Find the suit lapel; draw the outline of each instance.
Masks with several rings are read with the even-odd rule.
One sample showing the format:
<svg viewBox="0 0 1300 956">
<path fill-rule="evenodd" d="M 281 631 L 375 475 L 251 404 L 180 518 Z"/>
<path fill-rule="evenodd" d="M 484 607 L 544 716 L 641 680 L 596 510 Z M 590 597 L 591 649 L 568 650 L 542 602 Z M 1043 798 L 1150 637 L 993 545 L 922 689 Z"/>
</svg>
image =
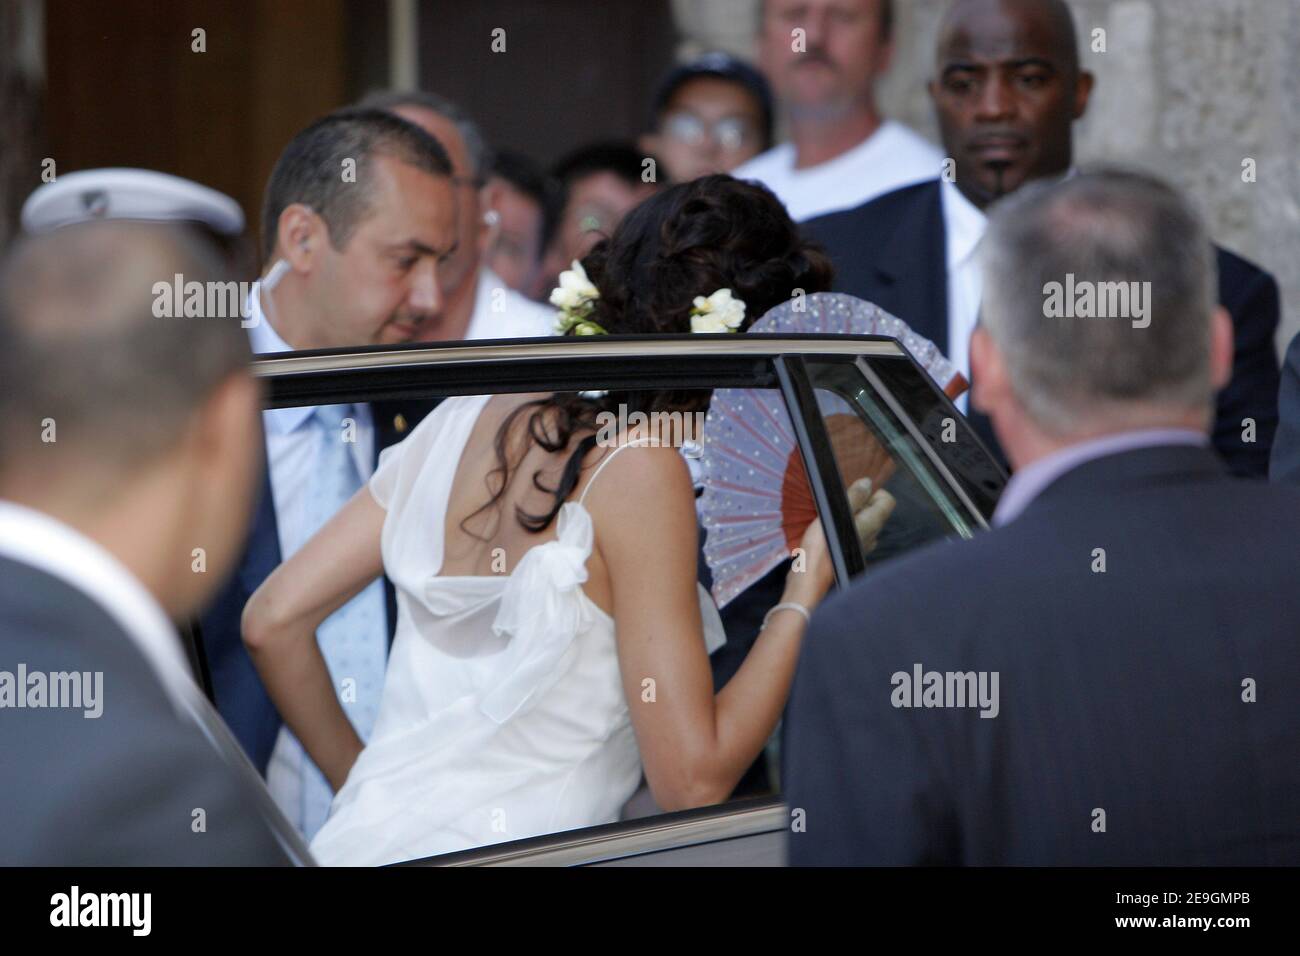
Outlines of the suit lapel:
<svg viewBox="0 0 1300 956">
<path fill-rule="evenodd" d="M 906 321 L 920 335 L 931 340 L 943 354 L 949 355 L 947 239 L 943 208 L 941 183 L 937 180 L 917 191 L 912 215 L 904 216 L 893 236 L 883 246 L 877 270 L 880 282 L 892 285 L 897 303 L 897 311 L 882 303 L 884 307 Z M 1011 471 L 988 418 L 968 404 L 968 421 L 1004 470 Z"/>
<path fill-rule="evenodd" d="M 876 278 L 884 293 L 879 304 L 908 323 L 916 333 L 931 340 L 944 354 L 948 354 L 948 304 L 946 262 L 946 234 L 943 217 L 940 184 L 937 180 L 917 190 L 911 210 L 899 218 L 895 231 L 877 246 L 880 250 L 875 264 Z"/>
<path fill-rule="evenodd" d="M 239 570 L 239 580 L 246 597 L 251 595 L 280 563 L 282 559 L 271 483 L 270 468 L 263 468 L 263 476 L 261 494 L 243 561 Z"/>
</svg>

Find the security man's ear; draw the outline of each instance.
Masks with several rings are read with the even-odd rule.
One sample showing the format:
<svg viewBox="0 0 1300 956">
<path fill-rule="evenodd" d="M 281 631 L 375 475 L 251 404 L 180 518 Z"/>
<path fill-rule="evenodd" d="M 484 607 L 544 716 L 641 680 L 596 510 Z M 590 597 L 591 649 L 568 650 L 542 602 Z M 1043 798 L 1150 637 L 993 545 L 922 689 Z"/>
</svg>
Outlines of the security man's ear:
<svg viewBox="0 0 1300 956">
<path fill-rule="evenodd" d="M 296 272 L 311 272 L 315 252 L 320 249 L 320 242 L 324 237 L 325 223 L 307 204 L 295 203 L 288 206 L 281 212 L 278 222 L 278 248 L 280 257 L 286 260 Z"/>
<path fill-rule="evenodd" d="M 972 332 L 969 344 L 969 357 L 972 374 L 972 390 L 970 396 L 971 407 L 989 415 L 1011 394 L 1004 357 L 984 326 L 980 323 Z"/>
</svg>

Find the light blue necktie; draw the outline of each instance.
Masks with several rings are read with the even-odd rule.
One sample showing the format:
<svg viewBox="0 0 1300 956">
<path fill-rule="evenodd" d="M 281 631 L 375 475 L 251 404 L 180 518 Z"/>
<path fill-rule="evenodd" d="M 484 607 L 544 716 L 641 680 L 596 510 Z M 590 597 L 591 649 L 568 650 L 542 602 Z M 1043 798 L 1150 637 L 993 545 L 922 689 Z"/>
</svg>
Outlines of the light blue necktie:
<svg viewBox="0 0 1300 956">
<path fill-rule="evenodd" d="M 331 676 L 333 687 L 347 716 L 363 741 L 368 740 L 377 716 L 385 672 L 387 652 L 386 612 L 382 579 L 378 578 L 326 619 L 317 630 L 317 639 Z M 309 538 L 344 506 L 361 486 L 361 478 L 354 459 L 355 421 L 345 433 L 343 420 L 355 416 L 353 405 L 317 406 L 309 425 L 320 432 L 314 480 L 310 483 L 305 518 L 305 531 Z M 325 822 L 333 796 L 332 788 L 316 765 L 304 752 L 301 763 L 302 787 L 302 831 L 309 841 Z"/>
</svg>

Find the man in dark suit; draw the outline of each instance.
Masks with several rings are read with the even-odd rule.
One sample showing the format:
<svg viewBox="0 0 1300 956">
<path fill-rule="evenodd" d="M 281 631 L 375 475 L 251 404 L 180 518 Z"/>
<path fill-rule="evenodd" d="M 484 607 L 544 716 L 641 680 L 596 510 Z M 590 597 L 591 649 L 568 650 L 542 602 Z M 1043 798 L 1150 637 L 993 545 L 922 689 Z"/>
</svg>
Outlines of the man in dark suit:
<svg viewBox="0 0 1300 956">
<path fill-rule="evenodd" d="M 1209 447 L 1213 394 L 1230 377 L 1232 328 L 1225 309 L 1214 307 L 1213 256 L 1201 222 L 1176 192 L 1142 174 L 1099 173 L 1025 188 L 995 210 L 981 255 L 986 289 L 981 324 L 972 338 L 973 402 L 987 414 L 1016 470 L 994 515 L 994 529 L 970 541 L 940 543 L 880 568 L 818 610 L 807 638 L 789 705 L 784 749 L 786 797 L 794 815 L 789 857 L 797 864 L 1242 865 L 1300 864 L 1300 587 L 1300 490 L 1229 477 Z M 1078 284 L 1133 283 L 1130 315 L 1063 316 L 1049 297 L 1068 274 Z"/>
<path fill-rule="evenodd" d="M 93 222 L 69 225 L 19 244 L 0 273 L 0 508 L 0 743 L 5 781 L 0 790 L 0 865 L 263 865 L 310 861 L 310 855 L 195 682 L 174 626 L 204 603 L 239 552 L 238 526 L 250 510 L 261 455 L 247 437 L 257 426 L 259 393 L 248 371 L 249 347 L 236 318 L 157 319 L 150 300 L 154 284 L 180 274 L 198 283 L 225 279 L 216 251 L 194 233 L 154 223 Z"/>
<path fill-rule="evenodd" d="M 438 339 L 444 318 L 439 266 L 457 245 L 457 203 L 448 154 L 435 138 L 415 125 L 380 109 L 350 109 L 325 116 L 295 136 L 279 158 L 268 183 L 261 219 L 265 277 L 248 302 L 249 336 L 257 354 Z M 403 437 L 434 404 L 426 402 L 271 409 L 264 413 L 268 466 L 245 554 L 200 625 L 216 705 L 290 819 L 309 838 L 324 821 L 333 792 L 280 717 L 243 645 L 239 621 L 249 597 L 285 556 L 294 552 L 369 479 L 381 451 Z M 395 602 L 390 582 L 378 580 L 325 621 L 317 636 L 345 711 L 364 741 L 377 715 L 387 654 L 395 623 Z"/>
<path fill-rule="evenodd" d="M 973 253 L 985 226 L 985 213 L 995 201 L 1035 179 L 1059 179 L 1073 173 L 1072 123 L 1085 114 L 1094 77 L 1080 68 L 1072 13 L 1062 0 L 957 0 L 941 27 L 936 75 L 929 86 L 951 167 L 943 179 L 906 187 L 855 208 L 809 221 L 804 228 L 827 248 L 836 264 L 836 290 L 866 298 L 908 322 L 917 333 L 933 341 L 964 372 L 970 372 L 966 347 L 978 313 L 982 291 Z M 1278 366 L 1274 338 L 1279 316 L 1279 292 L 1273 277 L 1238 256 L 1216 247 L 1220 301 L 1234 323 L 1234 373 L 1218 397 L 1213 445 L 1235 475 L 1265 477 L 1277 419 Z M 995 453 L 1001 455 L 987 421 L 975 413 L 972 424 Z"/>
</svg>

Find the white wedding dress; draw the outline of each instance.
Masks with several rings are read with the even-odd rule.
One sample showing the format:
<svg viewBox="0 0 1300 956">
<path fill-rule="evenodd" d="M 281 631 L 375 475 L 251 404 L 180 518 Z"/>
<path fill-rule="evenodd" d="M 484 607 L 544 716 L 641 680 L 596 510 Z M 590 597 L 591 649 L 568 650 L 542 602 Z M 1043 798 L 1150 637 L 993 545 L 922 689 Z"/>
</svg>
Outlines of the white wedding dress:
<svg viewBox="0 0 1300 956">
<path fill-rule="evenodd" d="M 621 682 L 613 621 L 581 589 L 593 543 L 592 519 L 581 501 L 564 503 L 558 517 L 557 538 L 527 550 L 509 576 L 440 576 L 446 511 L 455 472 L 470 433 L 489 395 L 444 400 L 404 441 L 384 451 L 369 488 L 387 512 L 382 533 L 383 564 L 397 591 L 398 618 L 378 717 L 370 739 L 332 803 L 330 816 L 310 846 L 319 862 L 329 865 L 385 864 L 613 821 L 640 781 L 640 759 Z M 710 597 L 699 587 L 708 651 L 724 642 L 721 621 Z M 590 486 L 618 450 L 601 462 Z"/>
</svg>

